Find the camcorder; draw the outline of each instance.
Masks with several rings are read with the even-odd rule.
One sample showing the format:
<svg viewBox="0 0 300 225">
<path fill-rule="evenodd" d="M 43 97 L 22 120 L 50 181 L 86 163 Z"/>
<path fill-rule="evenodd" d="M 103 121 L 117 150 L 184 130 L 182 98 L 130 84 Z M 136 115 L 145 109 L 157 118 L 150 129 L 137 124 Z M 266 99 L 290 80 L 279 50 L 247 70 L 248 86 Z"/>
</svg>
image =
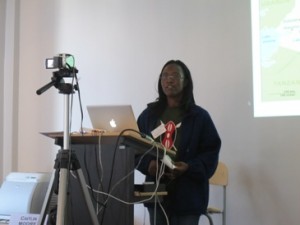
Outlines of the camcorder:
<svg viewBox="0 0 300 225">
<path fill-rule="evenodd" d="M 52 58 L 47 58 L 45 62 L 46 64 L 46 69 L 69 69 L 73 67 L 74 66 L 72 62 L 73 60 L 73 56 L 69 54 L 59 54 L 59 55 Z"/>
<path fill-rule="evenodd" d="M 60 93 L 69 94 L 73 93 L 74 89 L 78 91 L 78 84 L 74 85 L 72 84 L 74 83 L 66 83 L 64 79 L 65 78 L 70 78 L 74 79 L 75 78 L 77 82 L 77 78 L 76 73 L 77 75 L 78 71 L 75 67 L 75 60 L 73 55 L 67 54 L 59 54 L 53 58 L 49 58 L 45 59 L 46 69 L 59 69 L 55 71 L 54 72 L 50 82 L 39 89 L 35 92 L 39 95 L 41 94 L 53 86 L 60 90 Z"/>
</svg>

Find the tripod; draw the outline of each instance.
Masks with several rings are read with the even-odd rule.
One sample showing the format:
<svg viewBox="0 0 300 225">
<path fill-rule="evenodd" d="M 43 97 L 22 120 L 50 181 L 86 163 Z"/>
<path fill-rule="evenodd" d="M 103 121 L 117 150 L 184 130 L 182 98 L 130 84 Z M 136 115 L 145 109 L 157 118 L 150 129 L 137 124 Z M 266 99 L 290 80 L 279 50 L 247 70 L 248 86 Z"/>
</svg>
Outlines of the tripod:
<svg viewBox="0 0 300 225">
<path fill-rule="evenodd" d="M 73 84 L 68 83 L 64 83 L 62 77 L 66 76 L 70 76 L 71 72 L 69 69 L 62 69 L 53 73 L 52 81 L 44 86 L 35 92 L 39 95 L 51 87 L 54 86 L 59 89 L 60 93 L 64 94 L 64 121 L 63 144 L 63 149 L 59 150 L 55 160 L 54 171 L 53 171 L 45 198 L 41 211 L 39 219 L 37 225 L 43 225 L 45 221 L 48 209 L 50 204 L 51 198 L 54 192 L 55 186 L 58 186 L 57 210 L 56 221 L 56 225 L 66 225 L 66 218 L 68 218 L 66 215 L 66 206 L 68 182 L 69 178 L 69 173 L 71 169 L 76 173 L 84 198 L 86 206 L 88 209 L 91 220 L 93 225 L 99 225 L 98 219 L 93 206 L 86 184 L 83 173 L 78 160 L 75 153 L 72 153 L 70 149 L 70 132 L 69 128 L 70 120 L 70 95 L 74 93 L 74 88 Z"/>
</svg>

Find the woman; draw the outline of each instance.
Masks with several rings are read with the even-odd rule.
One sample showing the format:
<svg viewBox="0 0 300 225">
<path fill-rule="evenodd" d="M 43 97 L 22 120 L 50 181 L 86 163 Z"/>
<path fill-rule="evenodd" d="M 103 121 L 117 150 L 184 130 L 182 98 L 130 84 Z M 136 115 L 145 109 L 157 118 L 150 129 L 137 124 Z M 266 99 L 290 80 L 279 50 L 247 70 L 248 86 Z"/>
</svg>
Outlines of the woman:
<svg viewBox="0 0 300 225">
<path fill-rule="evenodd" d="M 162 205 L 163 209 L 159 206 L 152 204 L 146 204 L 149 212 L 151 225 L 198 225 L 200 215 L 206 212 L 209 195 L 209 179 L 213 174 L 217 166 L 221 142 L 219 135 L 209 114 L 206 110 L 195 104 L 193 93 L 193 84 L 190 72 L 186 65 L 182 62 L 178 60 L 170 60 L 163 67 L 159 78 L 158 87 L 158 91 L 159 95 L 156 101 L 148 104 L 146 109 L 142 112 L 138 119 L 138 125 L 141 132 L 148 135 L 152 135 L 155 140 L 160 142 L 168 148 L 177 152 L 174 161 L 175 169 L 166 169 L 160 183 L 165 183 L 168 194 L 163 200 Z M 146 181 L 156 181 L 161 162 L 155 156 L 147 155 L 141 158 L 141 162 L 138 165 L 138 170 L 146 175 Z M 165 214 L 167 215 L 169 223 L 167 222 Z"/>
</svg>

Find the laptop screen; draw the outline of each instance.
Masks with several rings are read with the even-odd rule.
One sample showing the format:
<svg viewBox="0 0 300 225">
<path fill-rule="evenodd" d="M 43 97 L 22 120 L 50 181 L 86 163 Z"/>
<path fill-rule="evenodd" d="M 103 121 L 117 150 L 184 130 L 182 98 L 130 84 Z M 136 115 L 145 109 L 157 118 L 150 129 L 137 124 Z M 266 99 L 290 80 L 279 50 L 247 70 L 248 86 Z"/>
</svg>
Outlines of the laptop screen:
<svg viewBox="0 0 300 225">
<path fill-rule="evenodd" d="M 126 129 L 133 129 L 138 131 L 138 128 L 136 120 L 131 105 L 97 105 L 91 106 L 91 105 L 86 107 L 93 127 L 95 129 L 114 132 L 120 132 Z"/>
</svg>

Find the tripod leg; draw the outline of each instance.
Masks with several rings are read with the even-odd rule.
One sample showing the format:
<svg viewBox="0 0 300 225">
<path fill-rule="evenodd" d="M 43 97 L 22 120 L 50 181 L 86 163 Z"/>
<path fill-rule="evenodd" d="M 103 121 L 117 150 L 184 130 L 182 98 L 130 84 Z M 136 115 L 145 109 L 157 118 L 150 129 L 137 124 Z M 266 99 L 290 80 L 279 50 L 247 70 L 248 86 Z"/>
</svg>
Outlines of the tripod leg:
<svg viewBox="0 0 300 225">
<path fill-rule="evenodd" d="M 69 155 L 69 151 L 61 150 L 57 154 L 56 158 L 55 163 L 54 169 L 55 167 L 55 171 L 52 175 L 48 188 L 43 206 L 40 215 L 37 225 L 43 225 L 44 223 L 54 190 L 54 189 L 58 187 L 57 207 L 56 225 L 64 225 L 65 223 L 64 218 L 65 220 L 65 212 L 67 189 L 68 173 Z"/>
<path fill-rule="evenodd" d="M 68 182 L 69 170 L 71 169 L 75 171 L 77 175 L 78 179 L 89 214 L 93 225 L 99 225 L 98 217 L 97 216 L 87 188 L 83 173 L 78 160 L 75 153 L 71 153 L 71 159 L 69 150 L 60 150 L 56 158 L 55 169 L 56 169 L 51 178 L 41 212 L 37 225 L 43 225 L 48 211 L 51 200 L 55 187 L 58 187 L 57 210 L 56 221 L 56 225 L 66 225 L 65 218 L 67 218 L 66 213 L 66 205 Z M 70 165 L 70 158 L 71 160 L 71 168 Z"/>
<path fill-rule="evenodd" d="M 80 166 L 80 164 L 75 154 L 76 153 L 72 154 L 72 162 L 74 162 L 74 166 L 76 174 L 77 174 L 80 185 L 84 198 L 85 202 L 89 212 L 90 217 L 92 221 L 93 225 L 99 225 L 98 217 L 97 216 L 93 205 L 91 199 L 91 197 L 88 191 L 82 170 Z"/>
<path fill-rule="evenodd" d="M 94 207 L 92 203 L 90 195 L 86 186 L 86 181 L 85 181 L 83 173 L 81 169 L 79 169 L 76 171 L 79 179 L 80 184 L 84 197 L 86 203 L 90 216 L 91 219 L 93 223 L 93 225 L 99 225 L 98 218 L 95 211 Z"/>
<path fill-rule="evenodd" d="M 67 191 L 68 183 L 67 185 L 68 177 L 68 173 L 69 173 L 68 169 L 65 168 L 60 170 L 60 180 L 63 181 L 59 183 L 58 199 L 57 218 L 56 225 L 63 225 L 65 224 L 66 212 L 66 207 Z"/>
<path fill-rule="evenodd" d="M 43 225 L 45 221 L 47 213 L 47 211 L 49 207 L 53 193 L 56 182 L 55 182 L 57 178 L 56 173 L 56 171 L 53 171 L 49 184 L 42 207 L 39 218 L 37 224 L 38 225 Z"/>
<path fill-rule="evenodd" d="M 66 213 L 66 205 L 67 195 L 68 183 L 69 169 L 70 151 L 68 150 L 60 150 L 59 166 L 60 168 L 58 191 L 58 199 L 57 210 L 56 225 L 65 225 L 65 219 L 67 218 Z"/>
</svg>

